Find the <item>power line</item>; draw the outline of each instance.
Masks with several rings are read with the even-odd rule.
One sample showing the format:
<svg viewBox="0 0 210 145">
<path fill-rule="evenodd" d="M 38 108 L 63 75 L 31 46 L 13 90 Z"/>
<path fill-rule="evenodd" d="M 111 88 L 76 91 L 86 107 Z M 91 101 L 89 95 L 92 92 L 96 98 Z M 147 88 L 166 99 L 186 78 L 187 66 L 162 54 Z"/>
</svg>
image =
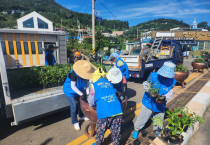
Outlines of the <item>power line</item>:
<svg viewBox="0 0 210 145">
<path fill-rule="evenodd" d="M 105 7 L 107 6 L 101 1 L 103 0 L 99 0 L 99 1 L 104 8 L 116 19 L 120 21 L 109 9 L 110 8 Z"/>
</svg>

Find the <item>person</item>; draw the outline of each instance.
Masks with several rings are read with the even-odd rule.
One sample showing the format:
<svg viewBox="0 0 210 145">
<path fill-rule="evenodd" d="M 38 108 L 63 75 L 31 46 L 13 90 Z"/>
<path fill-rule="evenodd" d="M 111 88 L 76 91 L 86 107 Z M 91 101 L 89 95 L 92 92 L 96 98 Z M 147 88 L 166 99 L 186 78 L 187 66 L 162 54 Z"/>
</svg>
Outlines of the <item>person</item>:
<svg viewBox="0 0 210 145">
<path fill-rule="evenodd" d="M 82 56 L 80 52 L 76 51 L 74 54 L 74 59 L 75 63 L 77 60 L 81 60 L 82 58 Z"/>
<path fill-rule="evenodd" d="M 80 130 L 80 128 L 77 117 L 77 112 L 76 112 L 78 109 L 78 113 L 80 120 L 87 120 L 89 119 L 85 117 L 81 110 L 80 105 L 80 97 L 83 97 L 84 95 L 89 93 L 89 85 L 88 80 L 93 78 L 92 77 L 92 76 L 96 69 L 96 67 L 88 61 L 84 60 L 78 60 L 73 66 L 73 70 L 69 72 L 69 73 L 64 83 L 63 90 L 64 94 L 66 95 L 70 105 L 70 107 L 71 121 L 74 126 L 75 130 Z M 77 103 L 79 104 L 76 104 Z"/>
<path fill-rule="evenodd" d="M 162 124 L 163 122 L 165 113 L 166 103 L 169 98 L 173 96 L 173 88 L 176 82 L 176 81 L 174 78 L 174 70 L 176 65 L 173 63 L 169 61 L 168 61 L 164 63 L 164 65 L 157 71 L 159 72 L 152 72 L 148 78 L 146 83 L 145 81 L 143 84 L 143 85 L 146 91 L 147 91 L 148 87 L 145 85 L 149 82 L 153 84 L 154 84 L 153 88 L 157 88 L 159 89 L 158 94 L 161 96 L 165 96 L 165 100 L 166 99 L 164 103 L 157 102 L 156 99 L 156 98 L 150 96 L 149 92 L 145 92 L 142 101 L 142 106 L 140 112 L 134 125 L 134 129 L 135 129 L 132 135 L 132 136 L 134 139 L 138 138 L 139 133 L 140 131 L 143 135 L 145 133 L 142 129 L 153 114 L 153 118 L 155 118 L 159 116 L 162 120 Z M 158 134 L 159 126 L 153 126 L 153 132 L 156 134 Z"/>
<path fill-rule="evenodd" d="M 49 65 L 54 66 L 56 63 L 55 58 L 53 54 L 54 50 L 58 48 L 59 47 L 54 47 L 53 45 L 49 45 L 47 49 L 46 48 L 45 57 L 45 65 Z"/>
<path fill-rule="evenodd" d="M 119 56 L 121 53 L 121 49 L 119 48 L 117 48 L 117 52 L 116 52 Z"/>
<path fill-rule="evenodd" d="M 115 90 L 113 86 L 105 77 L 106 73 L 103 72 L 102 68 L 98 68 L 100 69 L 97 69 L 93 76 L 93 83 L 91 86 L 90 94 L 88 98 L 89 105 L 92 107 L 96 105 L 96 111 L 98 119 L 97 123 L 96 138 L 96 144 L 99 145 L 102 143 L 106 129 L 110 128 L 112 135 L 112 140 L 114 145 L 119 145 L 119 143 L 121 135 L 121 126 L 123 118 L 122 117 L 123 112 L 119 101 L 116 94 L 116 88 Z M 115 79 L 116 83 L 120 82 L 122 77 L 123 76 L 119 73 Z M 95 143 L 91 144 L 95 145 Z"/>
<path fill-rule="evenodd" d="M 110 57 L 110 61 L 114 62 L 116 67 L 119 68 L 122 74 L 123 79 L 122 84 L 123 82 L 122 86 L 123 84 L 123 88 L 127 89 L 127 79 L 131 77 L 130 76 L 128 66 L 119 56 L 118 54 L 114 53 L 112 53 Z"/>
</svg>

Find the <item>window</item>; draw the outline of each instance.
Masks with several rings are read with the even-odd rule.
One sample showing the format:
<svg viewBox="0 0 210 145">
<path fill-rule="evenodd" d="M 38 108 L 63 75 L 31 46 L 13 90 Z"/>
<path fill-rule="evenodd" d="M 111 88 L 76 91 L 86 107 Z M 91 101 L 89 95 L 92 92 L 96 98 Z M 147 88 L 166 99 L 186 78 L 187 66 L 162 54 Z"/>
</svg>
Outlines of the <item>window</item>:
<svg viewBox="0 0 210 145">
<path fill-rule="evenodd" d="M 38 28 L 43 29 L 48 29 L 48 24 L 42 20 L 38 18 L 37 17 L 38 27 Z"/>
<path fill-rule="evenodd" d="M 210 41 L 207 41 L 207 43 L 206 50 L 210 50 Z"/>
<path fill-rule="evenodd" d="M 29 54 L 28 42 L 24 42 L 24 48 L 25 54 Z"/>
<path fill-rule="evenodd" d="M 203 50 L 204 48 L 204 41 L 199 41 L 198 46 L 198 50 Z"/>
<path fill-rule="evenodd" d="M 21 46 L 20 42 L 16 42 L 17 48 L 17 52 L 18 54 L 22 54 L 21 50 Z"/>
<path fill-rule="evenodd" d="M 10 54 L 14 54 L 13 42 L 9 42 L 9 46 Z"/>
<path fill-rule="evenodd" d="M 1 45 L 3 52 L 4 55 L 8 54 L 6 53 L 6 49 L 5 42 L 3 41 L 1 41 Z"/>
<path fill-rule="evenodd" d="M 34 23 L 33 18 L 34 17 L 30 18 L 27 20 L 23 22 L 23 27 L 26 28 L 34 28 Z"/>
<path fill-rule="evenodd" d="M 39 54 L 43 54 L 42 47 L 42 43 L 40 42 L 38 42 L 38 48 Z"/>
<path fill-rule="evenodd" d="M 35 45 L 34 41 L 33 43 L 32 41 L 31 44 L 32 54 L 36 54 Z"/>
</svg>

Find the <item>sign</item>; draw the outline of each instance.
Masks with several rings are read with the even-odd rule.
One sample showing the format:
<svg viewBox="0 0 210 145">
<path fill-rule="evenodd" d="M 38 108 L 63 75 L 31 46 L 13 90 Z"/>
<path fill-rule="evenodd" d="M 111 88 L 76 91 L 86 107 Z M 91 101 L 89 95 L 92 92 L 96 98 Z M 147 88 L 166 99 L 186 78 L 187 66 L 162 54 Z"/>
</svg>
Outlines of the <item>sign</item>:
<svg viewBox="0 0 210 145">
<path fill-rule="evenodd" d="M 152 67 L 153 67 L 153 63 L 149 64 L 145 64 L 145 68 Z"/>
<path fill-rule="evenodd" d="M 167 37 L 163 39 L 166 40 L 170 40 L 168 39 L 173 40 L 195 40 L 195 38 L 190 37 L 186 38 L 188 37 Z"/>
<path fill-rule="evenodd" d="M 96 16 L 96 20 L 102 21 L 102 17 Z"/>
</svg>

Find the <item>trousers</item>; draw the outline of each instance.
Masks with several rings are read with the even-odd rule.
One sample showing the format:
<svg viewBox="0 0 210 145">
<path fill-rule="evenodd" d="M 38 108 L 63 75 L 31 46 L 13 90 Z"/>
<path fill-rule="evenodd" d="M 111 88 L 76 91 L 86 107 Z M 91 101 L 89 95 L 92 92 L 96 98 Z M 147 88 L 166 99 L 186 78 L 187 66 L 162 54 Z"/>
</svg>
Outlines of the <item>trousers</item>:
<svg viewBox="0 0 210 145">
<path fill-rule="evenodd" d="M 162 123 L 163 123 L 165 112 L 154 112 L 146 107 L 142 104 L 141 108 L 140 113 L 139 113 L 134 125 L 134 126 L 135 131 L 138 131 L 142 129 L 150 118 L 151 118 L 152 115 L 154 119 L 155 118 L 159 116 L 160 116 L 160 117 L 162 121 Z M 158 126 L 154 126 L 153 124 L 153 131 L 159 131 L 157 130 L 161 127 Z"/>
</svg>

